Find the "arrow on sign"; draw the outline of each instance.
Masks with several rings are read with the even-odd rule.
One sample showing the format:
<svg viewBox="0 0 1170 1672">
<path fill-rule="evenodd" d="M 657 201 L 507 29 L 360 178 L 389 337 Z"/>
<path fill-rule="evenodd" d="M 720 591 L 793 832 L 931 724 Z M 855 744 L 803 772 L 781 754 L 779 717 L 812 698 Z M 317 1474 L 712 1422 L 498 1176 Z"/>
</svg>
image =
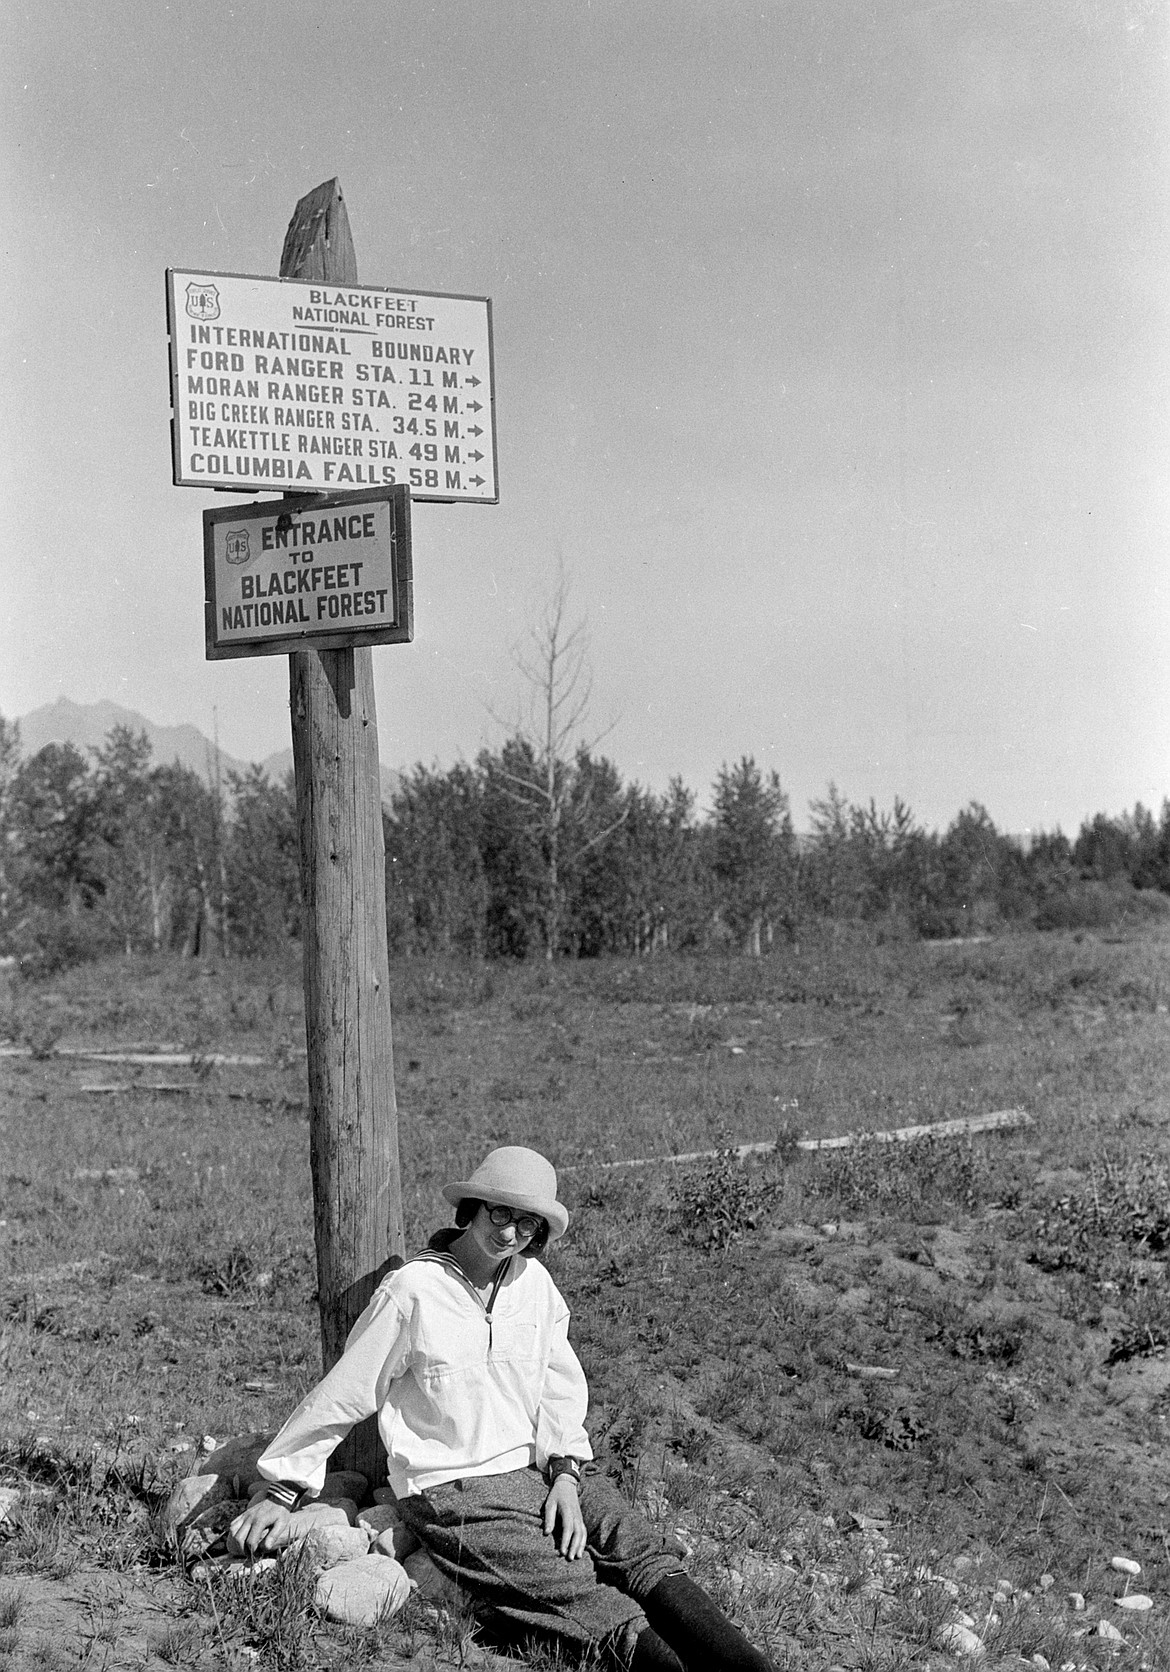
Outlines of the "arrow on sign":
<svg viewBox="0 0 1170 1672">
<path fill-rule="evenodd" d="M 476 437 L 480 436 L 484 433 L 482 428 L 471 426 L 468 430 L 469 434 Z"/>
<path fill-rule="evenodd" d="M 484 485 L 485 479 L 478 475 L 470 480 L 472 484 L 477 486 Z"/>
<path fill-rule="evenodd" d="M 469 376 L 463 381 L 467 384 L 476 387 L 480 385 L 481 380 L 473 376 Z"/>
<path fill-rule="evenodd" d="M 478 451 L 473 451 L 468 457 L 473 461 L 478 463 L 484 456 L 484 454 Z"/>
<path fill-rule="evenodd" d="M 467 403 L 467 410 L 475 412 L 482 410 L 482 403 L 474 402 L 475 401 Z"/>
</svg>

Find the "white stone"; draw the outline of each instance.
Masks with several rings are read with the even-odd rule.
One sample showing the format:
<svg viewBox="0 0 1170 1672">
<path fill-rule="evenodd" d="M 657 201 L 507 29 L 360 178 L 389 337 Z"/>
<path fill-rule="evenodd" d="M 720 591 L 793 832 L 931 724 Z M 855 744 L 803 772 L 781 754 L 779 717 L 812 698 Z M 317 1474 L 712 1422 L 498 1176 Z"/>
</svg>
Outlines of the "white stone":
<svg viewBox="0 0 1170 1672">
<path fill-rule="evenodd" d="M 1052 1589 L 1055 1583 L 1054 1576 L 1049 1573 L 1045 1573 L 1040 1576 L 1039 1583 L 1040 1591 L 1047 1592 Z"/>
<path fill-rule="evenodd" d="M 306 1505 L 291 1514 L 289 1528 L 289 1542 L 294 1544 L 307 1537 L 309 1533 L 329 1527 L 350 1527 L 350 1520 L 347 1511 L 340 1505 L 313 1502 Z"/>
<path fill-rule="evenodd" d="M 1121 1556 L 1114 1556 L 1110 1562 L 1111 1568 L 1118 1572 L 1134 1577 L 1141 1575 L 1141 1564 L 1131 1559 Z"/>
<path fill-rule="evenodd" d="M 1113 1642 L 1119 1642 L 1123 1641 L 1121 1632 L 1107 1620 L 1101 1619 L 1098 1624 L 1097 1635 L 1102 1639 Z"/>
<path fill-rule="evenodd" d="M 303 1540 L 303 1544 L 314 1566 L 323 1569 L 329 1569 L 343 1562 L 365 1557 L 369 1554 L 369 1537 L 363 1529 L 347 1525 L 320 1527 L 310 1532 Z"/>
<path fill-rule="evenodd" d="M 268 1572 L 276 1567 L 280 1557 L 274 1555 L 235 1558 L 225 1564 L 223 1571 L 236 1579 L 252 1578 Z"/>
<path fill-rule="evenodd" d="M 397 1613 L 411 1592 L 411 1580 L 400 1563 L 383 1555 L 367 1555 L 339 1564 L 321 1575 L 316 1585 L 315 1604 L 331 1619 L 339 1623 L 360 1626 L 370 1626 Z"/>
<path fill-rule="evenodd" d="M 1041 1670 L 1039 1672 L 1050 1672 L 1050 1664 L 1043 1655 L 1038 1652 L 1033 1654 L 1032 1659 L 1032 1664 Z"/>
<path fill-rule="evenodd" d="M 20 1494 L 18 1489 L 10 1488 L 0 1488 L 0 1523 L 14 1519 L 14 1512 L 19 1501 Z"/>
<path fill-rule="evenodd" d="M 1146 1612 L 1153 1608 L 1153 1599 L 1146 1595 L 1138 1594 L 1131 1594 L 1115 1599 L 1115 1603 L 1118 1608 L 1134 1612 Z"/>
<path fill-rule="evenodd" d="M 1085 1611 L 1086 1603 L 1084 1595 L 1078 1592 L 1068 1593 L 1067 1600 L 1074 1611 L 1079 1612 Z"/>
<path fill-rule="evenodd" d="M 985 1654 L 985 1646 L 979 1636 L 967 1627 L 957 1624 L 951 1624 L 942 1628 L 939 1635 L 942 1646 L 953 1653 L 974 1658 Z"/>
</svg>

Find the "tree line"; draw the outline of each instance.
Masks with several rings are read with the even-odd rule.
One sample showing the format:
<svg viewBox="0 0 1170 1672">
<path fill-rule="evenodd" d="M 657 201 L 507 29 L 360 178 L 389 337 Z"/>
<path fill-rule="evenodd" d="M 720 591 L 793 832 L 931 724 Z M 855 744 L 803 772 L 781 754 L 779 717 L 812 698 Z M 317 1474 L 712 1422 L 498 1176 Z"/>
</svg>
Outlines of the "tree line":
<svg viewBox="0 0 1170 1672">
<path fill-rule="evenodd" d="M 809 921 L 874 923 L 893 933 L 935 937 L 988 932 L 1017 923 L 1047 928 L 1106 925 L 1154 894 L 1170 895 L 1170 807 L 1088 819 L 1072 842 L 1058 831 L 1025 844 L 1001 832 L 977 802 L 962 810 L 943 833 L 926 831 L 899 799 L 889 811 L 851 803 L 833 786 L 809 808 L 809 830 L 798 836 L 780 779 L 748 757 L 719 770 L 705 813 L 679 778 L 660 794 L 623 780 L 614 763 L 582 744 L 567 758 L 543 750 L 519 730 L 501 746 L 446 769 L 418 765 L 405 775 L 385 812 L 387 928 L 391 955 L 462 954 L 474 958 L 591 957 L 734 948 L 757 956 L 794 938 Z M 0 953 L 37 972 L 114 951 L 244 956 L 272 950 L 298 937 L 300 912 L 294 784 L 269 782 L 257 766 L 216 783 L 178 765 L 153 765 L 148 738 L 119 726 L 88 756 L 66 742 L 22 757 L 17 726 L 0 718 Z"/>
<path fill-rule="evenodd" d="M 177 764 L 155 765 L 147 735 L 116 726 L 101 747 L 84 754 L 71 743 L 51 743 L 26 759 L 21 755 L 18 726 L 0 717 L 0 951 L 32 971 L 47 971 L 114 951 L 174 950 L 188 955 L 252 954 L 269 948 L 299 934 L 300 903 L 293 785 L 273 785 L 256 766 L 216 784 Z"/>
</svg>

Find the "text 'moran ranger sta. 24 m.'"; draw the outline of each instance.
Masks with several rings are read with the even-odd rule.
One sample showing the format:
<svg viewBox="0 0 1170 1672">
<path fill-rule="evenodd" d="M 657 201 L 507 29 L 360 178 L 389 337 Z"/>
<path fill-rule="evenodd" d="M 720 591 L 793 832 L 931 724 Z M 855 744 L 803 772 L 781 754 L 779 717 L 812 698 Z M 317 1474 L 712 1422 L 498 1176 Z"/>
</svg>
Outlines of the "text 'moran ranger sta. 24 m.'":
<svg viewBox="0 0 1170 1672">
<path fill-rule="evenodd" d="M 171 359 L 174 483 L 236 491 L 351 492 L 365 487 L 408 486 L 414 500 L 498 503 L 491 312 L 488 298 L 321 284 L 275 278 L 167 270 L 167 293 Z"/>
</svg>

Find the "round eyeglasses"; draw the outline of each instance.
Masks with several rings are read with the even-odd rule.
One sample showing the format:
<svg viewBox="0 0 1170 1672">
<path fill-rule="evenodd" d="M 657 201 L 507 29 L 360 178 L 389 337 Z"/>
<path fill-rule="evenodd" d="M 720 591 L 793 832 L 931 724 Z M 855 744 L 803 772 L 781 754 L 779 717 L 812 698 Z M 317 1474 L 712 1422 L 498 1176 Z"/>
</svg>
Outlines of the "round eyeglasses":
<svg viewBox="0 0 1170 1672">
<path fill-rule="evenodd" d="M 487 1208 L 490 1223 L 497 1228 L 501 1228 L 514 1223 L 519 1238 L 528 1239 L 536 1235 L 543 1223 L 543 1219 L 527 1214 L 518 1214 L 505 1205 L 494 1205 Z"/>
</svg>

